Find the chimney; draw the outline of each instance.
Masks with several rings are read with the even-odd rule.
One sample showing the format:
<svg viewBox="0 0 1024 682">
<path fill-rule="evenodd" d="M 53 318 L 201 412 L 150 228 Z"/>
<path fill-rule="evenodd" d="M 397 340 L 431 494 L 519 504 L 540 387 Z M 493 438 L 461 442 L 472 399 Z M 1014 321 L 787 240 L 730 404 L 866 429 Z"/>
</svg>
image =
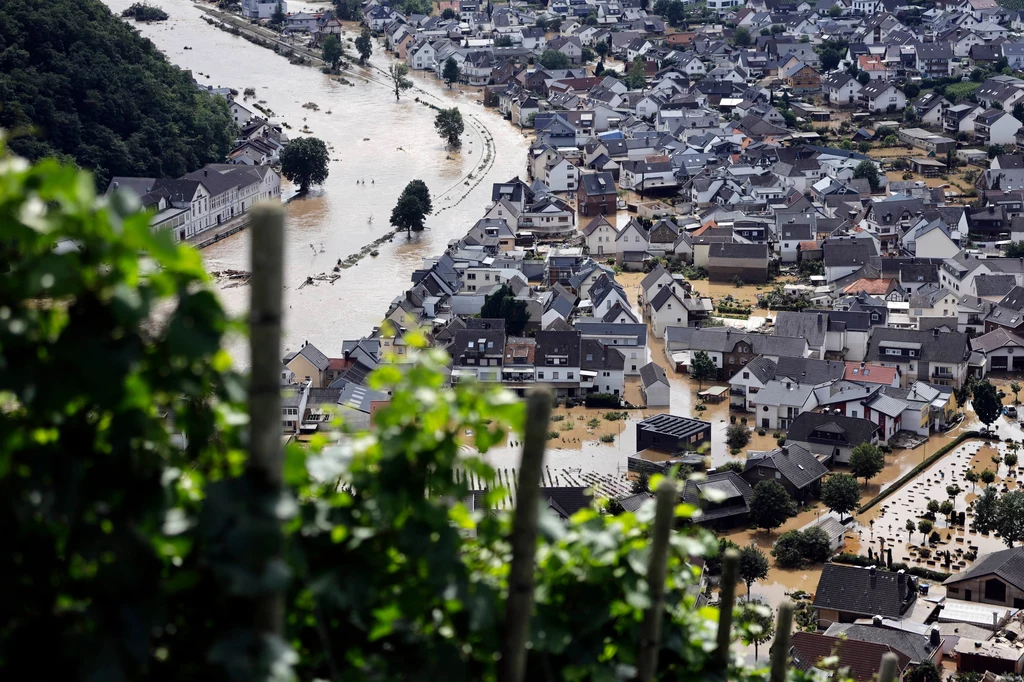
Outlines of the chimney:
<svg viewBox="0 0 1024 682">
<path fill-rule="evenodd" d="M 936 337 L 940 334 L 938 333 L 940 333 L 938 328 L 934 328 L 933 331 L 933 336 Z"/>
<path fill-rule="evenodd" d="M 938 647 L 941 641 L 941 637 L 939 629 L 937 626 L 933 625 L 929 632 L 929 639 L 930 645 L 934 648 Z"/>
<path fill-rule="evenodd" d="M 906 573 L 904 569 L 900 569 L 897 573 L 897 582 L 900 587 L 906 583 Z"/>
<path fill-rule="evenodd" d="M 204 169 L 203 173 L 204 177 L 208 176 L 208 171 Z"/>
<path fill-rule="evenodd" d="M 863 369 L 865 367 L 866 363 L 862 361 L 860 364 L 860 367 Z"/>
<path fill-rule="evenodd" d="M 787 381 L 786 384 L 787 391 L 788 390 L 792 390 L 792 386 L 791 382 Z"/>
<path fill-rule="evenodd" d="M 868 567 L 868 569 L 869 575 L 873 577 L 876 576 L 876 566 L 872 565 Z"/>
<path fill-rule="evenodd" d="M 872 618 L 872 622 L 873 626 L 878 627 L 882 627 L 883 623 L 883 617 L 880 615 L 874 615 Z"/>
<path fill-rule="evenodd" d="M 823 316 L 821 312 L 820 311 L 817 315 L 817 326 L 819 330 L 822 328 L 823 320 Z"/>
</svg>

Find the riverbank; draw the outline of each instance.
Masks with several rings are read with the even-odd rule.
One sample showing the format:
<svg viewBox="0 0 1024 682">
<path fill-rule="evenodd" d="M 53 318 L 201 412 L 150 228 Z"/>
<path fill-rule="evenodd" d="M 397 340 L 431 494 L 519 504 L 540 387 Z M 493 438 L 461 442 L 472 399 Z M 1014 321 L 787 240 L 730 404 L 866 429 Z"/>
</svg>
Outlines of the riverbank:
<svg viewBox="0 0 1024 682">
<path fill-rule="evenodd" d="M 276 120 L 289 122 L 292 136 L 305 125 L 332 149 L 328 181 L 303 198 L 286 204 L 284 351 L 296 350 L 305 339 L 332 354 L 339 353 L 341 341 L 367 335 L 379 324 L 393 299 L 409 287 L 412 273 L 427 259 L 443 252 L 450 240 L 465 236 L 489 201 L 491 184 L 522 175 L 529 142 L 495 111 L 483 108 L 478 89 L 450 88 L 421 72 L 409 73 L 414 85 L 397 103 L 382 75 L 393 61 L 377 44 L 366 68 L 355 65 L 344 76 L 355 83 L 354 88 L 317 69 L 292 65 L 272 51 L 210 26 L 202 18 L 209 15 L 193 3 L 152 0 L 171 14 L 170 21 L 137 27 L 177 66 L 207 75 L 203 85 L 257 90 L 247 102 L 264 101 Z M 427 230 L 408 238 L 403 234 L 390 235 L 389 214 L 404 186 L 412 179 L 422 179 L 432 191 L 435 213 L 427 219 Z M 249 271 L 249 231 L 243 230 L 204 248 L 201 254 L 209 271 Z M 466 125 L 461 151 L 448 150 L 433 128 L 434 110 L 415 99 L 438 106 L 460 108 Z M 241 316 L 248 306 L 248 288 L 219 282 L 219 296 L 230 313 Z M 333 267 L 375 244 L 352 265 L 341 270 L 334 284 L 299 287 L 311 276 L 333 273 Z M 246 364 L 245 343 L 238 340 L 229 350 L 240 364 Z M 116 14 L 134 0 L 105 0 Z M 285 180 L 281 194 L 287 197 L 295 190 Z M 318 104 L 318 111 L 301 107 L 308 101 Z M 345 35 L 354 35 L 354 23 Z M 366 257 L 375 249 L 378 257 Z"/>
</svg>

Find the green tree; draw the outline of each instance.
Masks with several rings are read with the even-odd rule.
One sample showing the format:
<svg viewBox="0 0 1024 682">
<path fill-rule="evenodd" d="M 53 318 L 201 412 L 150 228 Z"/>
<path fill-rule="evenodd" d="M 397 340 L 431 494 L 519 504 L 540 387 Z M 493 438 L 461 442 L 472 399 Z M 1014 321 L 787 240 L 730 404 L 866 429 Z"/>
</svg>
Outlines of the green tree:
<svg viewBox="0 0 1024 682">
<path fill-rule="evenodd" d="M 27 0 L 7 0 L 0 11 L 0 40 L 4 56 L 0 71 L 0 128 L 9 132 L 8 146 L 12 151 L 31 160 L 52 157 L 68 159 L 93 172 L 98 189 L 104 190 L 113 176 L 179 177 L 210 163 L 223 162 L 235 137 L 235 127 L 225 99 L 199 90 L 188 73 L 169 63 L 153 43 L 114 15 L 101 0 L 53 0 L 44 4 Z"/>
<path fill-rule="evenodd" d="M 1007 546 L 1012 548 L 1016 543 L 1024 539 L 1024 491 L 1018 490 L 1012 490 L 1005 493 L 999 498 L 996 528 L 1002 540 Z"/>
<path fill-rule="evenodd" d="M 391 214 L 390 224 L 397 229 L 405 229 L 410 236 L 412 232 L 419 232 L 425 229 L 424 218 L 432 213 L 432 203 L 429 191 L 425 184 L 422 180 L 414 180 L 408 183 L 399 198 Z"/>
<path fill-rule="evenodd" d="M 400 63 L 395 63 L 391 65 L 386 73 L 388 79 L 391 83 L 396 97 L 396 101 L 399 101 L 401 92 L 411 88 L 414 83 L 408 78 L 409 70 L 407 65 Z"/>
<path fill-rule="evenodd" d="M 480 312 L 480 317 L 488 319 L 504 319 L 506 323 L 505 330 L 509 336 L 521 336 L 529 319 L 526 300 L 517 299 L 511 288 L 505 284 L 486 297 Z"/>
<path fill-rule="evenodd" d="M 733 37 L 733 43 L 739 47 L 746 47 L 751 46 L 752 40 L 749 29 L 745 27 L 741 26 L 735 29 Z"/>
<path fill-rule="evenodd" d="M 711 379 L 717 376 L 717 368 L 714 362 L 706 351 L 696 351 L 693 355 L 691 361 L 690 374 L 691 378 L 698 381 L 699 390 L 702 390 L 703 382 L 705 380 Z"/>
<path fill-rule="evenodd" d="M 996 490 L 987 486 L 977 498 L 974 504 L 974 511 L 972 523 L 973 529 L 979 532 L 990 532 L 996 529 L 998 524 L 999 510 L 999 499 Z"/>
<path fill-rule="evenodd" d="M 630 90 L 642 90 L 646 84 L 646 72 L 645 63 L 642 57 L 639 56 L 634 59 L 629 68 L 626 78 L 626 83 Z"/>
<path fill-rule="evenodd" d="M 991 159 L 1005 154 L 1005 148 L 1001 145 L 995 144 L 988 146 L 987 151 L 988 157 Z"/>
<path fill-rule="evenodd" d="M 752 583 L 764 579 L 768 576 L 769 564 L 768 559 L 762 551 L 753 543 L 742 548 L 740 552 L 739 570 L 738 573 L 740 580 L 745 583 L 747 590 L 747 596 L 749 600 Z"/>
<path fill-rule="evenodd" d="M 287 19 L 284 9 L 282 0 L 278 0 L 274 10 L 268 22 L 269 26 L 278 30 L 280 30 L 284 25 Z"/>
<path fill-rule="evenodd" d="M 916 664 L 904 677 L 905 682 L 942 682 L 942 675 L 940 670 L 936 664 L 930 660 L 926 660 Z"/>
<path fill-rule="evenodd" d="M 776 541 L 771 551 L 771 555 L 775 558 L 777 565 L 783 568 L 791 569 L 802 567 L 805 561 L 803 533 L 798 530 L 791 530 L 781 534 Z"/>
<path fill-rule="evenodd" d="M 446 61 L 442 71 L 443 78 L 449 89 L 451 88 L 452 84 L 458 82 L 461 76 L 460 68 L 457 62 L 450 56 Z"/>
<path fill-rule="evenodd" d="M 548 21 L 542 16 L 538 16 L 535 20 L 535 27 L 543 30 L 547 31 L 548 27 Z"/>
<path fill-rule="evenodd" d="M 843 8 L 838 4 L 834 4 L 828 9 L 828 13 L 829 17 L 834 18 L 839 17 L 843 12 Z"/>
<path fill-rule="evenodd" d="M 437 132 L 446 142 L 449 147 L 456 148 L 461 146 L 461 136 L 464 131 L 464 123 L 460 110 L 456 107 L 441 110 L 436 114 L 434 125 Z"/>
<path fill-rule="evenodd" d="M 372 36 L 369 29 L 364 27 L 359 36 L 355 40 L 355 47 L 360 57 L 359 61 L 360 65 L 365 64 L 372 54 Z"/>
<path fill-rule="evenodd" d="M 1014 396 L 1014 405 L 1020 404 L 1020 401 L 1018 395 L 1021 389 L 1021 385 L 1018 381 L 1014 380 L 1010 382 L 1010 389 Z"/>
<path fill-rule="evenodd" d="M 935 499 L 930 499 L 926 506 L 927 511 L 933 514 L 938 514 L 940 507 L 939 501 Z"/>
<path fill-rule="evenodd" d="M 758 659 L 758 646 L 772 640 L 775 632 L 775 625 L 771 607 L 764 601 L 750 599 L 748 595 L 748 598 L 739 602 L 739 613 L 737 617 L 741 641 L 748 646 L 752 644 L 755 648 L 755 661 Z"/>
<path fill-rule="evenodd" d="M 361 4 L 360 0 L 335 0 L 333 2 L 337 18 L 344 21 L 357 21 L 361 19 Z"/>
<path fill-rule="evenodd" d="M 967 481 L 972 483 L 972 491 L 974 490 L 979 479 L 979 475 L 977 471 L 973 469 L 969 469 L 965 474 L 965 478 Z"/>
<path fill-rule="evenodd" d="M 987 380 L 976 382 L 973 388 L 973 407 L 976 414 L 981 422 L 988 426 L 995 422 L 1002 410 L 1002 404 L 997 391 L 996 387 Z"/>
<path fill-rule="evenodd" d="M 329 176 L 329 154 L 325 143 L 317 138 L 308 137 L 291 140 L 280 152 L 281 174 L 290 181 L 299 185 L 299 194 L 306 194 L 311 184 L 323 184 Z"/>
<path fill-rule="evenodd" d="M 813 526 L 803 532 L 803 551 L 805 559 L 812 563 L 822 563 L 828 560 L 832 555 L 831 543 L 827 533 L 821 528 L 817 526 Z"/>
<path fill-rule="evenodd" d="M 598 41 L 594 47 L 595 52 L 603 59 L 609 54 L 610 48 L 607 42 L 603 41 Z"/>
<path fill-rule="evenodd" d="M 641 472 L 631 485 L 631 494 L 637 494 L 649 492 L 649 478 L 648 474 Z"/>
<path fill-rule="evenodd" d="M 741 449 L 749 443 L 751 437 L 749 429 L 744 425 L 736 423 L 729 426 L 726 431 L 726 439 L 728 447 L 733 450 Z"/>
<path fill-rule="evenodd" d="M 546 70 L 557 70 L 568 69 L 570 66 L 570 61 L 568 56 L 561 52 L 549 49 L 544 51 L 539 58 L 539 62 Z"/>
<path fill-rule="evenodd" d="M 851 472 L 855 477 L 865 478 L 865 485 L 869 479 L 874 477 L 881 472 L 885 465 L 884 454 L 875 444 L 865 442 L 855 447 L 852 451 L 849 464 Z"/>
<path fill-rule="evenodd" d="M 513 42 L 511 36 L 507 35 L 501 35 L 495 39 L 494 44 L 495 47 L 513 47 Z"/>
<path fill-rule="evenodd" d="M 1011 258 L 1019 258 L 1024 257 L 1024 240 L 1019 241 L 1012 241 L 1004 246 L 1004 255 Z"/>
<path fill-rule="evenodd" d="M 981 481 L 987 486 L 994 482 L 996 477 L 995 473 L 991 470 L 986 468 L 981 472 L 980 477 Z"/>
<path fill-rule="evenodd" d="M 916 528 L 916 524 L 912 519 L 908 519 L 905 524 L 905 528 L 908 532 L 908 543 L 910 540 L 912 534 Z"/>
<path fill-rule="evenodd" d="M 843 516 L 848 514 L 858 507 L 860 496 L 860 486 L 853 475 L 842 473 L 832 473 L 822 485 L 820 496 L 822 502 L 825 506 L 839 515 L 841 521 Z"/>
<path fill-rule="evenodd" d="M 874 162 L 866 159 L 857 164 L 854 170 L 854 178 L 860 178 L 867 179 L 872 193 L 877 192 L 881 186 L 881 181 L 878 169 Z"/>
<path fill-rule="evenodd" d="M 857 74 L 856 78 L 859 84 L 863 86 L 868 84 L 871 79 L 869 73 L 865 71 L 861 71 Z"/>
<path fill-rule="evenodd" d="M 458 14 L 452 7 L 447 7 L 441 14 L 441 18 L 447 21 L 453 20 L 458 18 Z"/>
<path fill-rule="evenodd" d="M 322 59 L 333 69 L 337 69 L 344 54 L 342 45 L 338 37 L 332 34 L 324 40 L 322 48 Z"/>
<path fill-rule="evenodd" d="M 730 550 L 735 550 L 739 551 L 740 547 L 734 542 L 724 537 L 718 539 L 718 544 L 717 551 L 707 556 L 705 567 L 709 576 L 720 576 L 722 573 L 722 560 L 725 553 Z"/>
<path fill-rule="evenodd" d="M 918 529 L 922 534 L 922 545 L 927 543 L 928 534 L 932 531 L 933 525 L 932 521 L 925 519 L 921 519 L 917 525 Z"/>
<path fill-rule="evenodd" d="M 1018 462 L 1018 456 L 1015 451 L 1020 446 L 1016 442 L 1009 444 L 1013 451 L 1007 453 L 1004 458 L 1005 463 L 1010 470 L 1017 466 Z M 1012 475 L 1012 470 L 1009 474 Z M 1016 445 L 1016 448 L 1012 447 Z"/>
<path fill-rule="evenodd" d="M 946 519 L 947 526 L 950 525 L 950 517 L 953 512 L 955 508 L 954 504 L 949 500 L 945 500 L 940 504 L 939 511 Z"/>
<path fill-rule="evenodd" d="M 836 69 L 841 61 L 845 58 L 849 47 L 848 41 L 841 39 L 836 40 L 827 40 L 823 41 L 815 48 L 819 55 L 820 69 L 822 73 L 830 72 Z"/>
<path fill-rule="evenodd" d="M 770 532 L 782 525 L 789 517 L 796 513 L 796 505 L 784 487 L 774 480 L 761 480 L 754 487 L 750 505 L 750 520 L 753 526 Z"/>
</svg>

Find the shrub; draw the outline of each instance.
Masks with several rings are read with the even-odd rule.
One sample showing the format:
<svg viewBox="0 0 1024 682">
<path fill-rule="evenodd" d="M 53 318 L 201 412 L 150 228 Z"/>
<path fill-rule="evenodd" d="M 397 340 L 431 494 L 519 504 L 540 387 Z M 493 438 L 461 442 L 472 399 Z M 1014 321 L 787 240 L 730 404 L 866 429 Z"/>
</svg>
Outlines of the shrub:
<svg viewBox="0 0 1024 682">
<path fill-rule="evenodd" d="M 786 436 L 779 436 L 776 440 L 778 446 L 781 447 L 785 444 L 786 440 Z"/>
<path fill-rule="evenodd" d="M 610 443 L 614 442 L 615 438 L 615 434 L 605 434 L 599 437 L 600 442 L 605 443 Z"/>
<path fill-rule="evenodd" d="M 547 434 L 547 438 L 548 440 L 552 440 L 559 437 L 559 432 L 555 430 L 549 430 Z"/>
<path fill-rule="evenodd" d="M 766 431 L 764 428 L 760 428 L 757 433 L 758 433 L 759 436 L 764 436 L 766 435 Z"/>
<path fill-rule="evenodd" d="M 747 445 L 750 440 L 750 433 L 746 427 L 744 419 L 744 424 L 731 424 L 726 431 L 726 442 L 730 448 L 737 451 Z"/>
<path fill-rule="evenodd" d="M 618 408 L 621 404 L 621 397 L 613 394 L 599 393 L 590 393 L 585 396 L 584 403 L 587 407 L 596 408 Z"/>
<path fill-rule="evenodd" d="M 587 422 L 587 426 L 592 429 L 594 428 L 598 428 L 600 425 L 600 419 L 596 418 L 592 418 Z"/>
<path fill-rule="evenodd" d="M 603 418 L 608 421 L 617 421 L 625 419 L 628 417 L 628 413 L 623 411 L 613 411 L 604 413 Z"/>
<path fill-rule="evenodd" d="M 550 418 L 551 423 L 552 422 L 560 422 L 564 420 L 566 415 L 562 414 L 553 414 Z"/>
</svg>

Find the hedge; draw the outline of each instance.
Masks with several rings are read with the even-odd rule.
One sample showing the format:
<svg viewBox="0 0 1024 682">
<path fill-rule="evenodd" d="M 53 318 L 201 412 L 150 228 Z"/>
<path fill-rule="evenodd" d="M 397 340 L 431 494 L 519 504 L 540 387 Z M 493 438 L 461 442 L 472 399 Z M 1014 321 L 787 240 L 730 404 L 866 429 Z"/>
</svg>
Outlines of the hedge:
<svg viewBox="0 0 1024 682">
<path fill-rule="evenodd" d="M 966 440 L 972 439 L 983 438 L 979 431 L 969 431 L 963 433 L 950 443 L 941 448 L 873 498 L 859 508 L 856 513 L 864 513 L 881 501 L 898 490 L 926 468 Z"/>
<path fill-rule="evenodd" d="M 589 408 L 617 408 L 621 406 L 621 397 L 616 395 L 603 393 L 590 393 L 585 396 L 584 401 L 585 406 Z"/>
</svg>

